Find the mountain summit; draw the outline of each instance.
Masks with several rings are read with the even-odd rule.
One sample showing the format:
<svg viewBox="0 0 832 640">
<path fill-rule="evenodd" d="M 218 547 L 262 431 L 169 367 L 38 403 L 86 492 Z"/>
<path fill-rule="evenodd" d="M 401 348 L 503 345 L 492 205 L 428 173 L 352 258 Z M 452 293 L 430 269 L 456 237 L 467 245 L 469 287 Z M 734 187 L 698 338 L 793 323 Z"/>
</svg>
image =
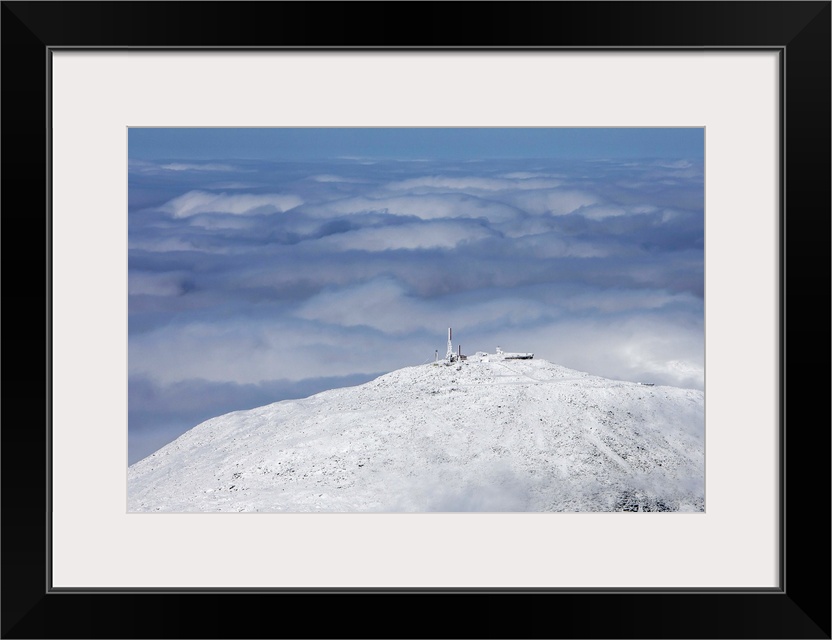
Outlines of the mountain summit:
<svg viewBox="0 0 832 640">
<path fill-rule="evenodd" d="M 387 512 L 472 511 L 497 512 L 704 511 L 704 396 L 702 391 L 611 380 L 566 368 L 538 359 L 492 359 L 481 357 L 402 368 L 359 386 L 330 390 L 299 400 L 287 400 L 251 410 L 234 412 L 208 420 L 128 469 L 128 510 L 175 512 Z"/>
</svg>

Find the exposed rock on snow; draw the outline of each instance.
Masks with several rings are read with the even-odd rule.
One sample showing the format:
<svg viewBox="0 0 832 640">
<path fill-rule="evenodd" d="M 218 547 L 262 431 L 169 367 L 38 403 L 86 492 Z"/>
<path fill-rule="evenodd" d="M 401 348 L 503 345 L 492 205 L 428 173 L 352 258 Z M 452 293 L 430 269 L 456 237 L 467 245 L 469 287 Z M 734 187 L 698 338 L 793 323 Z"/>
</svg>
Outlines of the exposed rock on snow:
<svg viewBox="0 0 832 640">
<path fill-rule="evenodd" d="M 447 511 L 700 511 L 704 509 L 704 397 L 702 391 L 608 380 L 535 359 L 428 364 L 395 371 L 363 385 L 327 391 L 301 400 L 284 401 L 251 410 L 231 413 L 204 422 L 128 469 L 128 511 L 255 512 L 347 511 L 408 512 Z"/>
</svg>

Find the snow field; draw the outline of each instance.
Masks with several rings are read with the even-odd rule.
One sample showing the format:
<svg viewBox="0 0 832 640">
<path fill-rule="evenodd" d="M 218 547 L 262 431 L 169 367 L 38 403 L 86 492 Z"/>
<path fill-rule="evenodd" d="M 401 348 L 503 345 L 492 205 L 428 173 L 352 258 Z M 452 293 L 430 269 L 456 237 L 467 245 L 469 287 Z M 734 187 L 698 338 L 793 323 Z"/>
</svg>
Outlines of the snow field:
<svg viewBox="0 0 832 640">
<path fill-rule="evenodd" d="M 360 386 L 331 390 L 300 400 L 292 400 L 220 416 L 200 424 L 128 470 L 128 510 L 180 512 L 293 512 L 568 511 L 699 511 L 704 509 L 704 397 L 701 391 L 608 380 L 536 359 L 425 365 L 397 370 Z"/>
</svg>

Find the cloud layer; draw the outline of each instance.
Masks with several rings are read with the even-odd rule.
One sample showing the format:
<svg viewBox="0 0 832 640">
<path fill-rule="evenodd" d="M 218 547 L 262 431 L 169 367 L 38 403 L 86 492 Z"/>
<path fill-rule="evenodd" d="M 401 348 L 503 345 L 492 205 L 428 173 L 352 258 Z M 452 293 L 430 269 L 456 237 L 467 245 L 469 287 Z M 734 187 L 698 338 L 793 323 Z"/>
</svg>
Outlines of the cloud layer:
<svg viewBox="0 0 832 640">
<path fill-rule="evenodd" d="M 555 363 L 609 377 L 704 388 L 704 187 L 701 161 L 693 159 L 545 161 L 407 162 L 340 159 L 326 162 L 240 162 L 219 158 L 206 163 L 166 159 L 130 162 L 129 247 L 130 462 L 149 454 L 162 438 L 171 438 L 207 417 L 206 410 L 220 412 L 266 403 L 432 359 L 436 349 L 444 351 L 445 330 L 452 325 L 464 351 L 506 349 L 530 351 Z M 211 403 L 220 388 L 224 402 Z M 172 397 L 179 408 L 171 414 Z"/>
</svg>

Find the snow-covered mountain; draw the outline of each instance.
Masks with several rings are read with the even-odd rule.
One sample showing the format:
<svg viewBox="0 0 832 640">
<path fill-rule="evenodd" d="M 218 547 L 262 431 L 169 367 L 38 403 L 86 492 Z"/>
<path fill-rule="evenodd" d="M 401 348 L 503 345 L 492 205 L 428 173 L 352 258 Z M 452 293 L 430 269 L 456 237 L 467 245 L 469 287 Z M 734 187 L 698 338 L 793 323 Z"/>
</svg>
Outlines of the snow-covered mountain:
<svg viewBox="0 0 832 640">
<path fill-rule="evenodd" d="M 128 469 L 128 511 L 267 512 L 347 511 L 408 512 L 449 511 L 704 511 L 704 397 L 701 391 L 610 380 L 565 368 L 542 360 L 491 359 L 422 365 L 401 369 L 359 386 L 331 390 L 300 400 L 289 400 L 208 420 Z"/>
</svg>

